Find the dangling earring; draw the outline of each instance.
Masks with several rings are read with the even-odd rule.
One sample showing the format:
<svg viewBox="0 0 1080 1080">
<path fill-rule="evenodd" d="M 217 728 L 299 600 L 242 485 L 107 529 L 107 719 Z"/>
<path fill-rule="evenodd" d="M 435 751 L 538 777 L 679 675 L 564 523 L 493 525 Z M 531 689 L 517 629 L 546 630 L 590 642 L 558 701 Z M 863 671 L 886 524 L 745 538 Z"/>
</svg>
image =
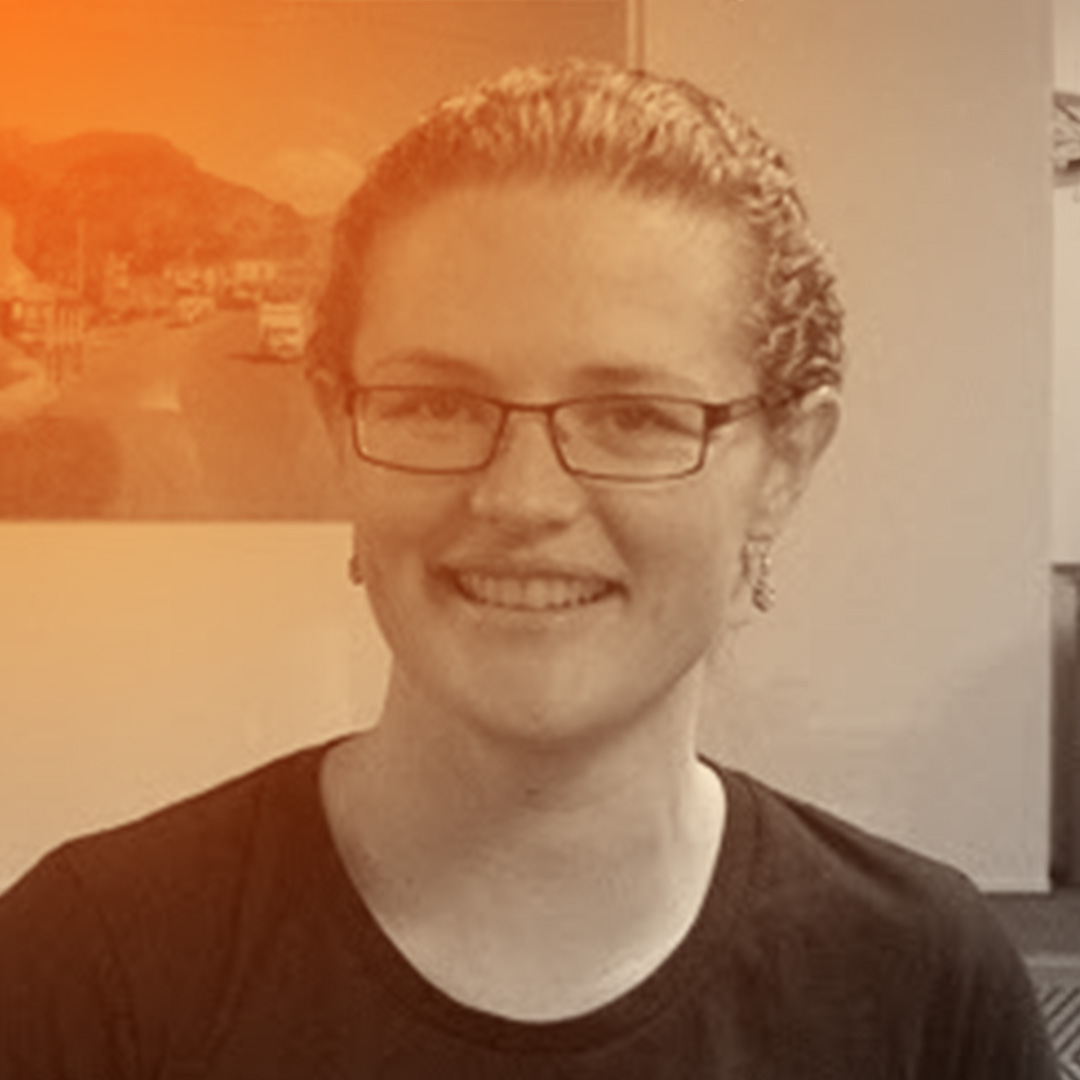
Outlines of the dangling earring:
<svg viewBox="0 0 1080 1080">
<path fill-rule="evenodd" d="M 364 578 L 361 563 L 358 555 L 353 552 L 348 561 L 348 576 L 351 583 L 355 586 L 359 586 L 363 584 Z"/>
<path fill-rule="evenodd" d="M 750 538 L 744 543 L 742 555 L 744 572 L 750 585 L 752 605 L 763 613 L 768 612 L 775 604 L 776 592 L 772 580 L 771 539 L 766 537 Z"/>
</svg>

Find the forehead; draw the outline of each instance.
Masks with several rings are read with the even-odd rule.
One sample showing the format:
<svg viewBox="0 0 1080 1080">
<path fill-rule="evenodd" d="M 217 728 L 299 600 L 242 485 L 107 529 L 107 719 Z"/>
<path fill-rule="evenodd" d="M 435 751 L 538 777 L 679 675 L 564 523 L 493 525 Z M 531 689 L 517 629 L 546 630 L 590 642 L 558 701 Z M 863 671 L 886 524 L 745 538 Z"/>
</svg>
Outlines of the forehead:
<svg viewBox="0 0 1080 1080">
<path fill-rule="evenodd" d="M 746 373 L 748 348 L 747 315 L 755 290 L 750 277 L 755 263 L 744 229 L 726 215 L 683 206 L 667 198 L 648 199 L 595 186 L 522 183 L 461 188 L 440 195 L 380 228 L 365 259 L 355 360 L 360 378 L 371 368 L 411 354 L 445 355 L 476 366 L 496 380 L 529 375 L 571 379 L 582 368 L 649 369 L 673 381 L 692 383 L 704 393 Z"/>
</svg>

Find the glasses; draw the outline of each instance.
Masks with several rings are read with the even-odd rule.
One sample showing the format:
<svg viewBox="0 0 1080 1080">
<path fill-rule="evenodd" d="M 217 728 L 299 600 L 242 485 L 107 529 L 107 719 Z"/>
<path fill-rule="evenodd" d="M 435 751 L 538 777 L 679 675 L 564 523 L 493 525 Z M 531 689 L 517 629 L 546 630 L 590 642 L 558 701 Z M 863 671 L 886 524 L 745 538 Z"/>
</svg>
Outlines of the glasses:
<svg viewBox="0 0 1080 1080">
<path fill-rule="evenodd" d="M 580 477 L 618 481 L 649 481 L 683 477 L 698 471 L 703 465 L 710 436 L 717 429 L 785 401 L 756 395 L 716 404 L 666 396 L 626 395 L 595 396 L 540 405 L 513 404 L 454 388 L 415 386 L 354 386 L 346 399 L 357 454 L 368 462 L 415 474 L 464 474 L 484 470 L 494 459 L 511 412 L 543 415 L 557 459 L 568 473 Z"/>
</svg>

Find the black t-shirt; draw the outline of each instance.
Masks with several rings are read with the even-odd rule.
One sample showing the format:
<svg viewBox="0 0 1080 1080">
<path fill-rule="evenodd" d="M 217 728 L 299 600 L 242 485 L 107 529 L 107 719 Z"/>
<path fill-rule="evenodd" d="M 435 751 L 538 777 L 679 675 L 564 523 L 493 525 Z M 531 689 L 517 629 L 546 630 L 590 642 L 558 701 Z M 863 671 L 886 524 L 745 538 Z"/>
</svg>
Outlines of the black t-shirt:
<svg viewBox="0 0 1080 1080">
<path fill-rule="evenodd" d="M 743 1080 L 1047 1080 L 1057 1075 L 1023 966 L 965 878 L 731 771 L 723 771 L 729 802 L 727 832 L 713 880 L 697 921 L 671 957 L 634 989 L 586 1015 L 556 1022 L 522 1023 L 464 1007 L 427 983 L 385 936 L 352 886 L 335 850 L 318 796 L 318 768 L 325 746 L 302 751 L 139 822 L 67 844 L 49 855 L 0 900 L 0 1078 L 282 1080 L 485 1078 L 615 1080 L 709 1077 Z"/>
</svg>

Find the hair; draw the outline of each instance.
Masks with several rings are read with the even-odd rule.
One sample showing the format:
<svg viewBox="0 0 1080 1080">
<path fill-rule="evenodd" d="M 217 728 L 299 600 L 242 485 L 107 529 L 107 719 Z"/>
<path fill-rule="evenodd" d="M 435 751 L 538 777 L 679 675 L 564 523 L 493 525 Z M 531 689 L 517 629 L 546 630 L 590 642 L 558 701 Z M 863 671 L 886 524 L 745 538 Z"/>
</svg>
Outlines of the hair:
<svg viewBox="0 0 1080 1080">
<path fill-rule="evenodd" d="M 822 385 L 840 386 L 843 370 L 842 313 L 833 272 L 823 247 L 812 234 L 791 170 L 780 151 L 726 104 L 689 83 L 597 62 L 571 61 L 549 69 L 519 68 L 440 104 L 373 159 L 360 186 L 345 204 L 335 225 L 328 279 L 317 310 L 308 366 L 324 410 L 332 408 L 349 379 L 348 366 L 360 316 L 364 260 L 378 229 L 443 193 L 465 186 L 535 180 L 557 183 L 585 182 L 648 199 L 662 199 L 727 216 L 744 228 L 758 254 L 755 298 L 747 315 L 762 394 L 788 398 Z"/>
</svg>

